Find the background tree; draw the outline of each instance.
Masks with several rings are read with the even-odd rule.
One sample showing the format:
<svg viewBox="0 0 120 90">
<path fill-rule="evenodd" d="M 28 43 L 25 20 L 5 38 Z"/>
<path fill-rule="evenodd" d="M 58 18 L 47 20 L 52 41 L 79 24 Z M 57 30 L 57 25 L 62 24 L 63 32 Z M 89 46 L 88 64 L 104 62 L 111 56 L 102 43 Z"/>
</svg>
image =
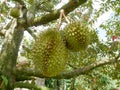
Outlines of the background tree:
<svg viewBox="0 0 120 90">
<path fill-rule="evenodd" d="M 87 89 L 96 90 L 107 90 L 113 87 L 120 86 L 120 70 L 119 72 L 120 64 L 120 42 L 116 41 L 119 37 L 119 32 L 120 34 L 119 27 L 120 29 L 119 20 L 119 11 L 120 9 L 119 4 L 119 0 L 108 0 L 102 1 L 92 0 L 86 1 L 88 0 L 71 0 L 60 8 L 56 10 L 55 6 L 61 2 L 60 0 L 57 1 L 55 0 L 13 0 L 3 0 L 0 4 L 0 42 L 1 46 L 0 59 L 0 89 L 5 90 L 13 90 L 18 87 L 32 89 L 36 90 L 40 90 L 44 87 L 40 87 L 35 84 L 36 77 L 42 78 L 46 78 L 45 83 L 47 87 L 60 89 L 61 87 L 65 89 L 64 84 L 68 89 L 75 90 L 73 89 L 80 90 L 89 90 Z M 58 75 L 51 77 L 47 77 L 41 74 L 38 70 L 33 68 L 34 64 L 33 66 L 31 59 L 29 59 L 29 55 L 30 49 L 33 44 L 32 42 L 37 38 L 38 33 L 42 30 L 49 27 L 56 28 L 58 24 L 57 19 L 59 19 L 60 11 L 62 8 L 70 21 L 74 21 L 74 20 L 78 19 L 85 24 L 90 27 L 91 31 L 90 45 L 88 46 L 87 50 L 79 52 L 69 52 L 69 57 L 67 65 L 65 71 Z M 100 25 L 100 27 L 96 27 L 94 26 L 100 16 L 106 12 L 110 11 L 114 12 L 108 20 Z M 106 40 L 104 43 L 98 36 L 99 32 L 102 28 L 106 33 Z M 26 37 L 26 33 L 28 33 L 33 37 L 31 39 Z M 64 28 L 64 23 L 67 24 L 63 18 L 62 24 Z M 20 60 L 24 56 L 27 61 Z M 31 81 L 31 83 L 23 82 L 27 80 Z M 95 7 L 97 3 L 99 7 L 96 9 Z M 61 28 L 62 30 L 62 25 Z"/>
</svg>

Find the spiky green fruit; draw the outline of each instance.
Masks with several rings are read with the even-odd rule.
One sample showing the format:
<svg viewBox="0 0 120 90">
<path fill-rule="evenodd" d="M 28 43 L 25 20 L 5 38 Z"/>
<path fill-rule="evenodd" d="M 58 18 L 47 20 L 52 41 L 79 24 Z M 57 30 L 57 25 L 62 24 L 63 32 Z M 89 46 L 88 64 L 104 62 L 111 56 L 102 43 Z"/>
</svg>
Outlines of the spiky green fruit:
<svg viewBox="0 0 120 90">
<path fill-rule="evenodd" d="M 64 29 L 64 36 L 66 41 L 66 45 L 69 50 L 77 52 L 77 51 L 84 50 L 86 49 L 89 43 L 89 35 L 90 37 L 88 28 L 84 23 L 78 22 L 80 21 L 76 21 L 74 22 L 73 22 L 67 25 Z"/>
<path fill-rule="evenodd" d="M 67 58 L 67 50 L 59 32 L 55 30 L 51 29 L 49 29 L 45 31 L 40 34 L 35 42 L 31 51 L 32 51 L 31 54 L 32 59 L 34 64 L 35 64 L 36 69 L 37 69 L 45 76 L 49 77 L 54 76 L 62 72 L 66 66 Z"/>
<path fill-rule="evenodd" d="M 17 7 L 13 7 L 15 8 L 12 8 L 10 12 L 10 16 L 15 17 L 13 18 L 18 18 L 20 15 L 20 9 Z"/>
</svg>

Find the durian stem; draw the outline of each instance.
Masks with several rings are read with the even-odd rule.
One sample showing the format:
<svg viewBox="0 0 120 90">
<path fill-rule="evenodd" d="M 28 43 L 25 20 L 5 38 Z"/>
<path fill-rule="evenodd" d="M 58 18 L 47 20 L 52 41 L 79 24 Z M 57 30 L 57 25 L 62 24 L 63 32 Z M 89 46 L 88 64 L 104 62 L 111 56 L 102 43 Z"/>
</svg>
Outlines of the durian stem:
<svg viewBox="0 0 120 90">
<path fill-rule="evenodd" d="M 62 14 L 60 10 L 60 13 L 58 25 L 57 30 L 59 30 L 61 25 L 62 18 Z"/>
<path fill-rule="evenodd" d="M 65 14 L 63 9 L 60 10 L 60 15 L 59 19 L 58 26 L 57 30 L 59 30 L 62 23 L 62 15 L 64 17 L 67 23 L 70 23 L 69 19 L 67 18 Z"/>
<path fill-rule="evenodd" d="M 69 19 L 67 18 L 64 12 L 64 9 L 62 13 L 62 14 L 65 19 L 67 23 L 70 23 Z"/>
</svg>

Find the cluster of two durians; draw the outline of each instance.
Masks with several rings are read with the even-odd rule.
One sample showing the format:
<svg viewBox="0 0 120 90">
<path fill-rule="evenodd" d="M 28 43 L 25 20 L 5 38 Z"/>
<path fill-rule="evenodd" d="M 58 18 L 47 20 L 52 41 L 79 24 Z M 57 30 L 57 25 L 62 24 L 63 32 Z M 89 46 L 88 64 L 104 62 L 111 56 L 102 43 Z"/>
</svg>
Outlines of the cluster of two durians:
<svg viewBox="0 0 120 90">
<path fill-rule="evenodd" d="M 84 24 L 77 21 L 76 21 L 67 25 L 64 29 L 64 30 L 57 31 L 56 29 L 50 29 L 46 30 L 39 35 L 34 44 L 31 50 L 31 51 L 30 55 L 33 62 L 35 66 L 44 76 L 49 77 L 55 76 L 59 74 L 65 69 L 67 61 L 68 61 L 68 51 L 72 51 L 77 52 L 81 50 L 85 50 L 89 44 L 89 31 L 88 27 Z"/>
</svg>

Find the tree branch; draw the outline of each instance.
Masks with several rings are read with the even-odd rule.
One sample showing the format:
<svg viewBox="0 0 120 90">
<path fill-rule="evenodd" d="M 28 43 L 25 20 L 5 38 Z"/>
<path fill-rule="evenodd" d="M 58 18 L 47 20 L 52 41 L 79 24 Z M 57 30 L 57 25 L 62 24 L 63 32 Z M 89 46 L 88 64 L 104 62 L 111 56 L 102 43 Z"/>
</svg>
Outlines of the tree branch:
<svg viewBox="0 0 120 90">
<path fill-rule="evenodd" d="M 76 2 L 72 2 L 74 1 L 72 0 L 71 1 L 59 9 L 57 10 L 55 10 L 50 13 L 43 16 L 36 17 L 34 20 L 34 21 L 33 25 L 30 25 L 33 26 L 35 25 L 36 26 L 40 25 L 45 24 L 52 21 L 57 19 L 58 17 L 59 19 L 60 10 L 63 9 L 64 9 L 66 15 L 75 9 L 80 5 L 85 3 L 87 0 L 79 0 L 79 1 L 75 3 Z"/>
<path fill-rule="evenodd" d="M 5 30 L 1 30 L 0 32 L 0 36 L 5 37 L 5 33 L 6 31 Z"/>
<path fill-rule="evenodd" d="M 35 39 L 36 39 L 36 35 L 32 32 L 32 29 L 31 31 L 28 27 L 27 29 L 28 33 Z"/>
<path fill-rule="evenodd" d="M 112 60 L 102 60 L 98 62 L 96 62 L 87 66 L 86 66 L 82 68 L 75 69 L 72 71 L 68 72 L 64 72 L 59 75 L 58 75 L 54 77 L 50 77 L 52 78 L 63 79 L 67 79 L 72 78 L 78 76 L 82 74 L 85 74 L 91 70 L 93 70 L 93 69 L 104 65 L 111 64 L 118 62 L 120 62 L 120 60 L 118 60 L 119 58 L 116 59 L 116 58 Z M 28 69 L 30 70 L 25 69 L 27 70 L 23 69 L 25 70 L 22 69 L 21 70 L 17 70 L 17 72 L 21 73 L 23 76 L 23 74 L 29 76 L 34 76 L 42 78 L 49 78 L 44 76 L 40 73 L 40 72 L 36 70 L 37 71 L 33 70 Z M 119 56 L 120 58 L 120 55 L 118 55 Z"/>
<path fill-rule="evenodd" d="M 18 76 L 19 78 L 16 78 L 16 81 L 20 81 L 31 80 L 35 79 L 35 77 L 29 76 L 20 75 Z M 19 77 L 19 76 L 20 76 L 21 77 Z"/>
</svg>

